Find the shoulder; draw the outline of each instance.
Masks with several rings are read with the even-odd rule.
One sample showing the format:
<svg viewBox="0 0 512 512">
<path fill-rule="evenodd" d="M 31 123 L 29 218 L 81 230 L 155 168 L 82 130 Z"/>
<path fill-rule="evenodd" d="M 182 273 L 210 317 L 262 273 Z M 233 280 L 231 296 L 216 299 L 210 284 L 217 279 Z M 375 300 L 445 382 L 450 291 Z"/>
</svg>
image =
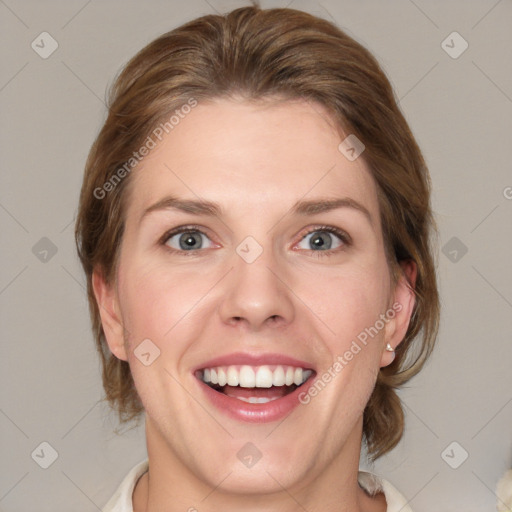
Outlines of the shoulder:
<svg viewBox="0 0 512 512">
<path fill-rule="evenodd" d="M 387 503 L 387 512 L 413 512 L 404 496 L 389 482 L 371 473 L 359 470 L 358 479 L 359 484 L 368 494 L 373 495 L 379 492 L 383 492 Z"/>
<path fill-rule="evenodd" d="M 102 508 L 102 512 L 133 512 L 132 495 L 136 484 L 139 479 L 148 469 L 148 461 L 147 459 L 134 466 L 125 477 L 113 496 L 106 505 Z"/>
</svg>

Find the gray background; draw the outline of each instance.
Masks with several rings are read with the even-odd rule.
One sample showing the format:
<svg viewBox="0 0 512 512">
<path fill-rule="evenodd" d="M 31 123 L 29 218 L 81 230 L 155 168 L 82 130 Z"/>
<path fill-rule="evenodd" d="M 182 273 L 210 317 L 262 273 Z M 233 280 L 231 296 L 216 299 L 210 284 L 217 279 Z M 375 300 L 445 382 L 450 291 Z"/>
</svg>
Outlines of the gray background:
<svg viewBox="0 0 512 512">
<path fill-rule="evenodd" d="M 2 233 L 0 296 L 2 335 L 0 418 L 1 448 L 0 511 L 97 511 L 110 497 L 126 472 L 145 456 L 143 427 L 115 435 L 116 419 L 103 404 L 98 361 L 90 331 L 83 276 L 74 251 L 73 224 L 84 163 L 91 144 L 105 117 L 104 92 L 123 63 L 153 38 L 194 17 L 239 6 L 244 2 L 208 1 L 41 1 L 0 0 L 2 65 L 0 82 L 1 132 L 0 220 Z M 414 512 L 495 511 L 494 485 L 512 461 L 512 229 L 511 115 L 512 111 L 512 4 L 510 0 L 455 1 L 399 0 L 395 1 L 290 1 L 262 2 L 262 7 L 291 6 L 332 19 L 374 53 L 390 77 L 400 103 L 430 167 L 434 188 L 433 204 L 440 231 L 438 266 L 443 315 L 438 347 L 428 367 L 401 392 L 407 415 L 406 435 L 400 445 L 372 468 L 395 484 L 409 500 Z M 46 30 L 60 45 L 50 57 L 43 59 L 30 46 Z M 455 30 L 470 44 L 458 58 L 451 58 L 441 44 Z M 38 446 L 45 440 L 59 455 L 47 470 L 39 466 L 51 461 L 51 449 Z M 460 39 L 447 39 L 452 53 L 462 48 Z"/>
</svg>

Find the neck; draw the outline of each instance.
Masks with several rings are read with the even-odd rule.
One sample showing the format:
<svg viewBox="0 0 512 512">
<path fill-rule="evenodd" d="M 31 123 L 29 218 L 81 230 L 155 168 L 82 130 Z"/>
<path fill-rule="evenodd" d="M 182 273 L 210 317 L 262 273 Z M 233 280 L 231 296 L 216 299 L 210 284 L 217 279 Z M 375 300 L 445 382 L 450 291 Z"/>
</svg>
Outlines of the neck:
<svg viewBox="0 0 512 512">
<path fill-rule="evenodd" d="M 224 471 L 219 469 L 217 482 L 209 482 L 190 469 L 164 440 L 148 419 L 146 425 L 146 432 L 149 463 L 149 471 L 141 477 L 133 493 L 133 512 L 211 512 L 221 510 L 236 510 L 240 512 L 254 512 L 264 510 L 278 510 L 282 512 L 296 512 L 299 508 L 311 512 L 351 512 L 386 511 L 385 500 L 382 495 L 375 498 L 369 498 L 357 483 L 362 427 L 361 421 L 350 435 L 338 456 L 320 468 L 314 462 L 306 476 L 287 488 L 281 486 L 277 477 L 271 474 L 271 468 L 265 469 L 268 486 L 264 492 L 248 491 L 234 491 L 230 488 L 229 480 L 236 477 L 236 471 L 229 467 Z"/>
</svg>

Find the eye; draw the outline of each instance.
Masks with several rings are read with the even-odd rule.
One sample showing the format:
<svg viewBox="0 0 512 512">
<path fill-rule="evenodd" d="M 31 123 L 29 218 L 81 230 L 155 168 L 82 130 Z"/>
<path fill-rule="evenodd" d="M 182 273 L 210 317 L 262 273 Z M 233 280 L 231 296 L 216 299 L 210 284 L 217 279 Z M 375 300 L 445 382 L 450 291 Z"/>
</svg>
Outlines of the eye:
<svg viewBox="0 0 512 512">
<path fill-rule="evenodd" d="M 317 252 L 326 252 L 333 251 L 341 247 L 350 245 L 350 237 L 344 232 L 336 228 L 325 226 L 326 227 L 317 228 L 313 231 L 311 231 L 302 238 L 298 245 L 299 248 L 307 250 L 311 250 Z"/>
<path fill-rule="evenodd" d="M 181 227 L 167 233 L 163 238 L 163 243 L 175 251 L 182 251 L 189 252 L 198 250 L 211 248 L 213 244 L 206 234 L 201 231 L 200 230 L 188 227 Z"/>
</svg>

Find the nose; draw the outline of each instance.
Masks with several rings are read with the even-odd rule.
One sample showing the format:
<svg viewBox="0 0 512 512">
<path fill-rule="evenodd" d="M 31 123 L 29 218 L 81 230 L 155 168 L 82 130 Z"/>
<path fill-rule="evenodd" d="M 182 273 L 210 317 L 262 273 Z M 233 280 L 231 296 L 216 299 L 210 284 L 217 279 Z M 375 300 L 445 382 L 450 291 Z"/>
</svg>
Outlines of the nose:
<svg viewBox="0 0 512 512">
<path fill-rule="evenodd" d="M 293 322 L 295 311 L 294 305 L 292 301 L 293 293 L 287 285 L 284 273 L 280 271 L 270 252 L 265 250 L 254 262 L 248 263 L 235 253 L 234 260 L 234 267 L 229 273 L 224 282 L 223 298 L 219 309 L 219 313 L 223 323 L 234 326 L 243 325 L 247 329 L 253 331 L 259 331 L 266 326 L 283 327 Z"/>
</svg>

